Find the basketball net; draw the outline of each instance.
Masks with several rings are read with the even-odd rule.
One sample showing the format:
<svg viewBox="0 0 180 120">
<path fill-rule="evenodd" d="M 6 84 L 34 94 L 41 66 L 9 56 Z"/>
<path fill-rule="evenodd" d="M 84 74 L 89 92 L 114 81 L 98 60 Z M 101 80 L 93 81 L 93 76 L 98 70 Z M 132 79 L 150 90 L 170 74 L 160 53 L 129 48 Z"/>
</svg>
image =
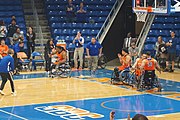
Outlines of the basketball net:
<svg viewBox="0 0 180 120">
<path fill-rule="evenodd" d="M 137 20 L 135 21 L 141 22 L 145 22 L 147 14 L 148 13 L 139 12 L 135 12 L 137 17 Z"/>
<path fill-rule="evenodd" d="M 147 14 L 148 13 L 152 12 L 152 7 L 142 8 L 144 7 L 137 7 L 133 9 L 136 14 L 137 17 L 137 21 L 141 22 L 145 22 Z"/>
</svg>

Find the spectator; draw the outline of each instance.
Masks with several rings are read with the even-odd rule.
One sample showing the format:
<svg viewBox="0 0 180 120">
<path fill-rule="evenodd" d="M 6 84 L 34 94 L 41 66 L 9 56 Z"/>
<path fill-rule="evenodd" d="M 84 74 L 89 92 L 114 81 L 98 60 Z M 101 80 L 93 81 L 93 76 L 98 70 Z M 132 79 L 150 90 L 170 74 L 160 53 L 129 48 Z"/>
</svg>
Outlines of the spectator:
<svg viewBox="0 0 180 120">
<path fill-rule="evenodd" d="M 66 7 L 66 21 L 69 22 L 74 22 L 75 20 L 75 7 L 72 3 L 72 0 L 68 0 L 68 5 Z"/>
<path fill-rule="evenodd" d="M 13 46 L 13 38 L 14 32 L 15 34 L 18 27 L 18 25 L 16 25 L 16 21 L 17 20 L 13 19 L 12 18 L 11 23 L 8 27 L 8 32 L 7 37 L 9 38 L 11 46 L 12 44 Z"/>
<path fill-rule="evenodd" d="M 73 44 L 75 44 L 74 59 L 74 68 L 77 69 L 78 67 L 78 60 L 77 60 L 79 56 L 80 63 L 79 68 L 79 70 L 82 70 L 83 62 L 84 46 L 83 48 L 84 43 L 84 39 L 81 35 L 81 32 L 77 32 L 77 34 L 73 41 Z"/>
<path fill-rule="evenodd" d="M 171 38 L 166 44 L 168 52 L 168 57 L 167 66 L 168 67 L 169 62 L 173 63 L 172 64 L 170 69 L 169 70 L 169 72 L 174 72 L 174 68 L 176 55 L 176 49 L 177 41 L 178 41 L 176 37 L 175 38 L 175 33 L 173 30 L 171 33 Z M 169 68 L 166 69 L 167 70 Z"/>
<path fill-rule="evenodd" d="M 44 57 L 46 61 L 46 65 L 45 69 L 48 73 L 50 71 L 51 63 L 51 59 L 53 48 L 55 51 L 55 46 L 53 42 L 53 39 L 49 39 L 51 40 L 48 40 L 46 46 L 45 45 L 45 50 Z"/>
<path fill-rule="evenodd" d="M 134 64 L 136 60 L 136 59 L 138 56 L 138 52 L 139 50 L 136 46 L 135 42 L 133 42 L 132 41 L 131 46 L 128 50 L 130 57 L 131 55 L 132 60 L 132 64 Z"/>
<path fill-rule="evenodd" d="M 35 44 L 36 34 L 34 32 L 32 27 L 29 27 L 28 30 L 27 35 L 26 39 L 27 37 L 27 41 L 28 55 L 28 60 L 30 57 L 32 52 L 33 53 L 35 49 Z"/>
<path fill-rule="evenodd" d="M 100 43 L 95 40 L 97 39 L 93 37 L 91 40 L 91 42 L 89 42 L 86 48 L 87 56 L 87 57 L 89 60 L 88 61 L 88 65 L 91 72 L 92 77 L 95 73 L 96 68 L 97 70 L 98 64 L 98 55 L 100 57 L 102 54 L 102 47 Z"/>
<path fill-rule="evenodd" d="M 4 40 L 1 40 L 0 51 L 0 55 L 2 55 L 2 57 L 7 56 L 8 50 L 8 46 L 6 45 Z"/>
<path fill-rule="evenodd" d="M 154 48 L 156 51 L 156 55 L 155 53 L 156 59 L 159 55 L 159 45 L 164 44 L 165 44 L 165 43 L 160 35 L 158 38 L 158 40 L 155 44 L 155 48 Z"/>
<path fill-rule="evenodd" d="M 24 40 L 24 36 L 21 32 L 19 26 L 16 30 L 16 31 L 13 36 L 13 44 L 15 44 L 19 42 L 19 41 L 23 41 Z"/>
<path fill-rule="evenodd" d="M 6 39 L 7 29 L 5 24 L 3 20 L 1 20 L 0 23 L 0 41 L 3 40 L 5 40 Z"/>
<path fill-rule="evenodd" d="M 16 18 L 13 14 L 11 17 L 11 19 L 10 17 L 7 21 L 8 25 L 9 23 L 10 25 L 12 20 L 16 20 Z"/>
<path fill-rule="evenodd" d="M 124 39 L 123 48 L 129 49 L 128 48 L 130 47 L 132 40 L 131 33 L 130 32 L 126 35 L 128 36 Z"/>
<path fill-rule="evenodd" d="M 85 23 L 87 20 L 87 14 L 86 16 L 87 10 L 85 6 L 84 8 L 84 4 L 85 3 L 81 2 L 79 8 L 78 6 L 77 14 L 77 18 L 76 16 L 77 22 L 81 22 Z"/>
<path fill-rule="evenodd" d="M 13 48 L 14 50 L 14 60 L 15 70 L 15 74 L 19 74 L 17 69 L 18 65 L 18 59 L 17 54 L 20 52 L 24 52 L 24 42 L 23 41 L 19 41 L 19 42 L 15 44 Z M 20 59 L 21 59 L 21 58 L 20 57 Z"/>
</svg>

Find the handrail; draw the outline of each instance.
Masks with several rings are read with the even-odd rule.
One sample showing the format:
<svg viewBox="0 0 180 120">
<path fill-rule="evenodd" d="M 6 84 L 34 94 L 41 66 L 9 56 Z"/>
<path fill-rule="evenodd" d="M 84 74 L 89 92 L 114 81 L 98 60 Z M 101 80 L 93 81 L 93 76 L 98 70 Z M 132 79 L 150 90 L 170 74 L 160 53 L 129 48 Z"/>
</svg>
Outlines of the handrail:
<svg viewBox="0 0 180 120">
<path fill-rule="evenodd" d="M 150 29 L 152 23 L 155 17 L 155 15 L 149 14 L 148 13 L 147 19 L 144 25 L 138 38 L 136 44 L 138 46 L 139 50 L 138 55 L 140 56 L 141 53 L 145 42 L 147 36 Z"/>
<path fill-rule="evenodd" d="M 40 25 L 39 19 L 36 7 L 34 1 L 35 0 L 31 0 L 31 4 L 33 12 L 33 16 L 36 22 L 36 29 L 38 33 L 38 37 L 40 40 L 41 46 L 43 46 L 43 41 L 42 28 Z"/>
<path fill-rule="evenodd" d="M 110 26 L 111 26 L 113 22 L 121 7 L 125 0 L 121 0 L 120 2 L 120 0 L 116 0 L 115 5 L 114 3 L 113 7 L 107 17 L 101 28 L 96 37 L 99 41 L 101 43 L 102 43 L 104 38 L 105 38 L 105 36 L 110 28 Z"/>
</svg>

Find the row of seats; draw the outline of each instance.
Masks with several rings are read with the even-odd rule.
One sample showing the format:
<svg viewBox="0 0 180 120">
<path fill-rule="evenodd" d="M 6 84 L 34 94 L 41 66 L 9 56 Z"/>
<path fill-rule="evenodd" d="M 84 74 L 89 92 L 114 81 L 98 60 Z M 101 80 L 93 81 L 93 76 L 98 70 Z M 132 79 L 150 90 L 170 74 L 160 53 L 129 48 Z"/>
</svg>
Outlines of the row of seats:
<svg viewBox="0 0 180 120">
<path fill-rule="evenodd" d="M 155 44 L 157 41 L 158 37 L 147 37 L 145 43 L 146 44 Z M 171 39 L 171 37 L 162 37 L 162 38 L 164 42 L 169 42 L 167 41 Z M 180 44 L 180 40 L 179 39 L 178 44 Z M 177 38 L 180 39 L 180 37 Z"/>
<path fill-rule="evenodd" d="M 78 4 L 81 2 L 84 2 L 85 4 L 92 5 L 102 5 L 100 4 L 107 5 L 113 5 L 116 0 L 87 0 L 89 1 L 85 0 L 87 1 L 81 0 L 73 0 L 73 3 Z M 67 5 L 68 0 L 45 0 L 45 4 L 48 5 L 56 5 L 54 4 L 63 5 Z"/>
<path fill-rule="evenodd" d="M 55 17 L 49 17 L 49 21 L 51 24 L 54 23 L 65 23 L 66 21 L 65 22 L 65 17 L 57 16 Z M 98 17 L 89 17 L 88 21 L 91 21 L 99 23 L 103 23 L 106 19 L 106 17 L 102 17 L 100 16 Z"/>
<path fill-rule="evenodd" d="M 176 30 L 169 28 L 169 30 L 159 30 L 153 29 L 149 31 L 148 36 L 149 37 L 156 37 L 160 35 L 164 37 L 170 37 L 170 31 L 174 30 L 173 31 L 175 32 L 177 37 L 180 37 L 180 30 Z M 163 29 L 163 28 L 162 27 L 162 29 Z"/>
<path fill-rule="evenodd" d="M 97 10 L 111 10 L 111 7 L 113 6 L 109 5 L 85 5 L 88 11 Z M 47 6 L 47 10 L 52 11 L 50 10 L 64 11 L 65 10 L 65 6 L 61 6 L 56 4 L 54 5 L 49 5 Z M 76 5 L 76 9 L 78 6 L 80 5 Z"/>
<path fill-rule="evenodd" d="M 180 30 L 180 24 L 171 24 L 173 23 L 169 24 L 171 23 L 162 24 L 158 23 L 157 25 L 157 23 L 153 23 L 151 26 L 152 31 L 153 29 L 158 30 L 162 30 L 163 28 L 163 30 L 167 29 L 171 29 L 172 31 L 172 29 L 176 30 Z"/>
<path fill-rule="evenodd" d="M 179 16 L 168 16 L 170 17 L 163 16 L 165 17 L 161 16 L 156 16 L 154 20 L 154 23 L 180 23 L 180 13 Z"/>
<path fill-rule="evenodd" d="M 92 23 L 94 24 L 88 23 L 53 23 L 52 22 L 51 27 L 55 29 L 61 28 L 65 29 L 69 28 L 74 29 L 100 29 L 102 27 L 103 23 Z"/>
<path fill-rule="evenodd" d="M 108 16 L 109 10 L 105 11 L 106 10 L 102 11 L 88 11 L 87 14 L 88 17 L 98 17 L 99 16 L 104 17 L 105 16 L 106 18 L 107 14 Z M 62 16 L 66 16 L 66 12 L 65 11 L 61 11 L 55 10 L 53 11 L 49 11 L 48 15 L 51 17 L 60 16 L 58 15 Z"/>
</svg>

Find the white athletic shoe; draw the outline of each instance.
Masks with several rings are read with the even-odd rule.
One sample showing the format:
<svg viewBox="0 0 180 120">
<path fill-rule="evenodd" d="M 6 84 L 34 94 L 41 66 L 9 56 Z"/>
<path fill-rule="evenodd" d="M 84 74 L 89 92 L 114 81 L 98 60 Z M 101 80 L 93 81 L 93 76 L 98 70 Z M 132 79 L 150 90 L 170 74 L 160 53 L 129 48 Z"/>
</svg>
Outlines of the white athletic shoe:
<svg viewBox="0 0 180 120">
<path fill-rule="evenodd" d="M 12 96 L 16 96 L 17 95 L 16 92 L 12 92 L 12 94 L 11 92 Z"/>
<path fill-rule="evenodd" d="M 5 93 L 1 90 L 0 89 L 0 94 L 3 95 L 5 95 Z"/>
</svg>

